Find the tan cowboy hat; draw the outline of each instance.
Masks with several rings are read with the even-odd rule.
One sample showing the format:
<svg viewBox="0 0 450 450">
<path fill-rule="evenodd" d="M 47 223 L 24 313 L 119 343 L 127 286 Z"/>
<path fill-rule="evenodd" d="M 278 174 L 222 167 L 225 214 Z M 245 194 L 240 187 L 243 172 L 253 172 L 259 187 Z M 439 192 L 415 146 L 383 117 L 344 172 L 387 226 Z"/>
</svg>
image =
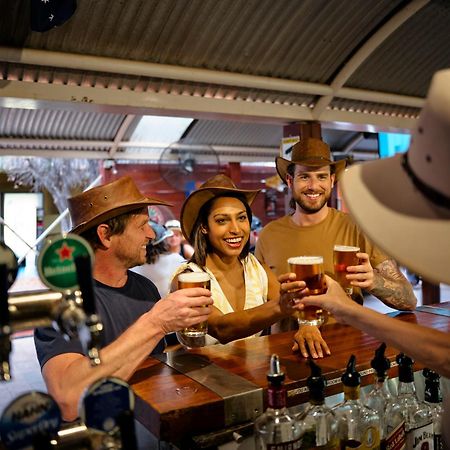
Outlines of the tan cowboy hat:
<svg viewBox="0 0 450 450">
<path fill-rule="evenodd" d="M 450 284 L 450 70 L 443 70 L 434 75 L 427 99 L 412 135 L 411 145 L 407 153 L 388 158 L 354 166 L 345 171 L 342 181 L 342 186 L 344 198 L 352 215 L 364 231 L 372 240 L 400 263 L 431 282 Z"/>
<path fill-rule="evenodd" d="M 333 161 L 332 158 L 330 148 L 326 143 L 319 139 L 315 138 L 307 138 L 299 141 L 291 148 L 291 160 L 285 159 L 281 157 L 276 157 L 276 168 L 278 173 L 282 180 L 286 183 L 286 175 L 289 164 L 297 164 L 309 167 L 335 166 L 335 177 L 337 181 L 344 170 L 346 164 L 346 160 Z"/>
<path fill-rule="evenodd" d="M 209 179 L 196 190 L 187 197 L 182 206 L 180 217 L 181 227 L 184 237 L 189 241 L 193 228 L 201 209 L 204 204 L 215 197 L 243 195 L 250 206 L 260 190 L 246 190 L 238 189 L 230 178 L 223 174 L 219 174 Z"/>
<path fill-rule="evenodd" d="M 110 183 L 95 187 L 80 194 L 68 199 L 68 206 L 73 226 L 71 233 L 79 234 L 90 228 L 108 220 L 121 214 L 150 205 L 162 205 L 171 206 L 170 204 L 154 198 L 144 196 L 138 189 L 132 179 L 128 177 L 122 177 Z"/>
</svg>

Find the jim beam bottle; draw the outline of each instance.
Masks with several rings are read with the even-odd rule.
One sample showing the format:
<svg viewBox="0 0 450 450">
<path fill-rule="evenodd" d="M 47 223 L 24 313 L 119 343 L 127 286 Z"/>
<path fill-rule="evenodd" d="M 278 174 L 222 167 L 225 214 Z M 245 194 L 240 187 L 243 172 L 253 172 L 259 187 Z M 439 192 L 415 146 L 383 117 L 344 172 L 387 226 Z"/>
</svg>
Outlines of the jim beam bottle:
<svg viewBox="0 0 450 450">
<path fill-rule="evenodd" d="M 293 450 L 300 449 L 301 443 L 301 431 L 299 423 L 288 411 L 286 407 L 286 390 L 284 386 L 285 375 L 281 370 L 278 355 L 272 354 L 270 361 L 270 368 L 267 377 L 269 383 L 268 390 L 268 407 L 265 412 L 255 421 L 255 439 L 256 449 L 263 450 Z"/>
<path fill-rule="evenodd" d="M 340 447 L 342 450 L 351 449 L 359 449 L 363 450 L 368 449 L 376 450 L 380 448 L 380 419 L 377 412 L 363 405 L 360 399 L 360 374 L 356 370 L 355 364 L 356 360 L 355 356 L 351 355 L 346 370 L 341 379 L 344 386 L 344 402 L 335 406 L 334 411 L 338 419 L 338 431 L 340 442 Z"/>
<path fill-rule="evenodd" d="M 398 365 L 399 376 L 398 395 L 386 406 L 386 413 L 387 421 L 398 413 L 402 414 L 405 422 L 406 440 L 406 450 L 433 450 L 433 427 L 430 407 L 424 403 L 419 401 L 416 394 L 416 390 L 414 382 L 413 365 L 413 360 L 401 352 L 396 358 Z"/>
<path fill-rule="evenodd" d="M 443 450 L 443 442 L 441 434 L 442 416 L 443 412 L 442 403 L 442 397 L 440 387 L 440 375 L 430 369 L 426 368 L 422 372 L 425 379 L 425 402 L 431 410 L 433 425 L 433 430 L 434 450 Z"/>
<path fill-rule="evenodd" d="M 310 449 L 335 450 L 339 450 L 339 442 L 337 432 L 337 424 L 336 417 L 333 411 L 325 405 L 325 393 L 326 381 L 322 374 L 320 367 L 315 364 L 313 360 L 309 360 L 309 364 L 311 369 L 311 374 L 307 381 L 307 385 L 309 389 L 309 401 L 304 412 L 299 415 L 298 418 L 302 432 L 302 442 L 301 449 L 306 450 Z"/>
<path fill-rule="evenodd" d="M 386 416 L 386 407 L 393 399 L 388 387 L 387 380 L 387 372 L 390 367 L 390 362 L 385 356 L 386 343 L 382 343 L 377 349 L 374 357 L 371 362 L 371 366 L 375 371 L 375 378 L 373 386 L 371 390 L 364 401 L 365 405 L 377 412 L 380 418 L 381 426 L 380 433 L 381 445 L 381 449 L 386 450 L 400 450 L 405 448 L 406 441 L 405 428 L 405 423 L 402 413 L 397 409 L 391 409 L 389 417 Z"/>
</svg>

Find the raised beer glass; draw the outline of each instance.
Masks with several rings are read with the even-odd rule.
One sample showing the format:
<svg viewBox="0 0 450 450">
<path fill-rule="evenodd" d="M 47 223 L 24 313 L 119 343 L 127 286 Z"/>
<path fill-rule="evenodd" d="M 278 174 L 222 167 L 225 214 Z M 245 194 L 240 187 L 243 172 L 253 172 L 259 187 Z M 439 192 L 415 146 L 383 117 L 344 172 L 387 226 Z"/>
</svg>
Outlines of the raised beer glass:
<svg viewBox="0 0 450 450">
<path fill-rule="evenodd" d="M 351 296 L 353 293 L 353 287 L 350 282 L 346 277 L 347 273 L 347 266 L 354 266 L 359 264 L 359 260 L 356 254 L 360 251 L 359 247 L 339 245 L 334 245 L 334 269 L 336 280 L 341 286 L 347 294 L 347 295 Z"/>
<path fill-rule="evenodd" d="M 203 321 L 198 324 L 180 330 L 177 334 L 180 343 L 187 347 L 200 347 L 205 345 L 205 338 L 208 330 L 207 321 Z M 178 289 L 194 288 L 199 287 L 210 290 L 210 276 L 205 272 L 187 272 L 178 275 Z"/>
<path fill-rule="evenodd" d="M 318 295 L 326 292 L 326 285 L 323 267 L 323 256 L 298 256 L 287 259 L 290 268 L 290 272 L 295 273 L 297 281 L 304 281 L 311 294 L 309 295 Z M 310 325 L 319 326 L 326 322 L 328 313 L 319 307 L 313 306 L 305 306 L 304 310 L 296 312 L 298 325 Z"/>
</svg>

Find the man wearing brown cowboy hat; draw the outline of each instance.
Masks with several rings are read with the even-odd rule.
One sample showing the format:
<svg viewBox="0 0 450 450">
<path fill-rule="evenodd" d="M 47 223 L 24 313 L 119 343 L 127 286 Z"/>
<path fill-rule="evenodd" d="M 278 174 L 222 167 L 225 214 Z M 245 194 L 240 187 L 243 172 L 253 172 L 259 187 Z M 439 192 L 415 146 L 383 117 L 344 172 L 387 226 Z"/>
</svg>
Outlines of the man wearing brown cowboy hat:
<svg viewBox="0 0 450 450">
<path fill-rule="evenodd" d="M 310 256 L 317 255 L 323 256 L 325 273 L 334 276 L 333 257 L 334 245 L 341 245 L 359 247 L 359 265 L 349 267 L 347 278 L 353 286 L 353 298 L 361 304 L 363 300 L 361 288 L 378 298 L 390 307 L 401 310 L 413 310 L 416 305 L 416 299 L 410 284 L 398 269 L 397 264 L 368 240 L 348 215 L 327 205 L 334 185 L 345 168 L 345 161 L 332 162 L 330 147 L 319 139 L 309 138 L 300 141 L 292 147 L 292 160 L 277 157 L 276 164 L 278 173 L 291 190 L 293 203 L 294 213 L 271 222 L 261 232 L 257 244 L 255 253 L 259 260 L 269 266 L 278 276 L 287 271 L 287 258 L 302 255 Z M 322 356 L 322 348 L 328 352 L 328 348 L 321 340 L 320 331 L 315 327 L 303 327 L 302 336 L 297 335 L 294 350 L 298 347 L 304 356 L 308 356 L 307 346 L 313 357 Z"/>
<path fill-rule="evenodd" d="M 89 190 L 69 199 L 69 205 L 73 226 L 72 232 L 84 237 L 94 249 L 95 257 L 93 272 L 95 287 L 96 305 L 104 326 L 104 346 L 100 352 L 102 363 L 93 368 L 84 354 L 78 340 L 66 341 L 56 332 L 50 328 L 38 329 L 35 335 L 36 350 L 42 369 L 42 373 L 49 392 L 59 405 L 65 420 L 73 420 L 78 416 L 77 406 L 84 389 L 95 381 L 106 376 L 114 376 L 127 381 L 142 361 L 152 352 L 159 353 L 163 351 L 163 339 L 166 334 L 198 323 L 207 319 L 212 302 L 209 291 L 201 288 L 187 289 L 171 293 L 161 300 L 155 285 L 148 279 L 128 269 L 146 263 L 146 245 L 156 236 L 149 224 L 148 206 L 166 203 L 141 194 L 130 177 L 124 177 L 110 183 Z"/>
<path fill-rule="evenodd" d="M 343 194 L 351 213 L 366 233 L 377 243 L 390 251 L 398 261 L 433 283 L 450 283 L 450 68 L 438 72 L 434 75 L 426 102 L 412 136 L 411 144 L 408 153 L 355 166 L 346 171 L 342 181 Z M 450 334 L 413 323 L 404 322 L 381 314 L 350 301 L 338 284 L 334 280 L 327 278 L 328 290 L 324 295 L 305 297 L 297 306 L 301 309 L 303 305 L 314 305 L 330 310 L 339 322 L 349 324 L 395 347 L 445 377 L 450 378 Z M 442 440 L 437 448 L 450 449 L 450 393 L 444 396 L 444 411 L 441 418 Z M 290 292 L 297 287 L 285 278 L 282 288 Z M 390 223 L 389 229 L 384 227 L 384 223 Z M 426 448 L 423 441 L 420 448 Z"/>
</svg>

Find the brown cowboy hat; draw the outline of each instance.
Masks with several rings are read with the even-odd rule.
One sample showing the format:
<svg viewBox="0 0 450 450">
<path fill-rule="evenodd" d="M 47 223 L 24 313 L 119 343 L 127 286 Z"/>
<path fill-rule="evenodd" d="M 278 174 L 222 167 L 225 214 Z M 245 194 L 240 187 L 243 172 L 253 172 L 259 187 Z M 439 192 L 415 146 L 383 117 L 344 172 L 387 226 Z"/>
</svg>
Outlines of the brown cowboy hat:
<svg viewBox="0 0 450 450">
<path fill-rule="evenodd" d="M 277 171 L 282 180 L 286 183 L 286 175 L 289 164 L 297 164 L 309 167 L 335 166 L 335 176 L 337 181 L 345 168 L 346 162 L 345 160 L 335 161 L 332 160 L 330 148 L 326 143 L 319 139 L 315 138 L 306 138 L 296 143 L 291 149 L 291 160 L 288 160 L 281 157 L 276 157 L 276 165 Z"/>
<path fill-rule="evenodd" d="M 249 205 L 251 204 L 260 190 L 246 190 L 238 189 L 232 180 L 224 174 L 219 174 L 209 179 L 196 190 L 187 197 L 182 206 L 180 217 L 181 227 L 184 237 L 189 241 L 193 228 L 201 209 L 204 204 L 215 197 L 229 196 L 243 195 L 246 199 Z"/>
<path fill-rule="evenodd" d="M 160 205 L 173 206 L 158 199 L 145 196 L 139 191 L 134 182 L 128 175 L 109 183 L 91 189 L 68 199 L 68 206 L 73 226 L 71 233 L 79 234 L 94 226 L 95 226 L 121 214 L 150 205 Z"/>
</svg>

